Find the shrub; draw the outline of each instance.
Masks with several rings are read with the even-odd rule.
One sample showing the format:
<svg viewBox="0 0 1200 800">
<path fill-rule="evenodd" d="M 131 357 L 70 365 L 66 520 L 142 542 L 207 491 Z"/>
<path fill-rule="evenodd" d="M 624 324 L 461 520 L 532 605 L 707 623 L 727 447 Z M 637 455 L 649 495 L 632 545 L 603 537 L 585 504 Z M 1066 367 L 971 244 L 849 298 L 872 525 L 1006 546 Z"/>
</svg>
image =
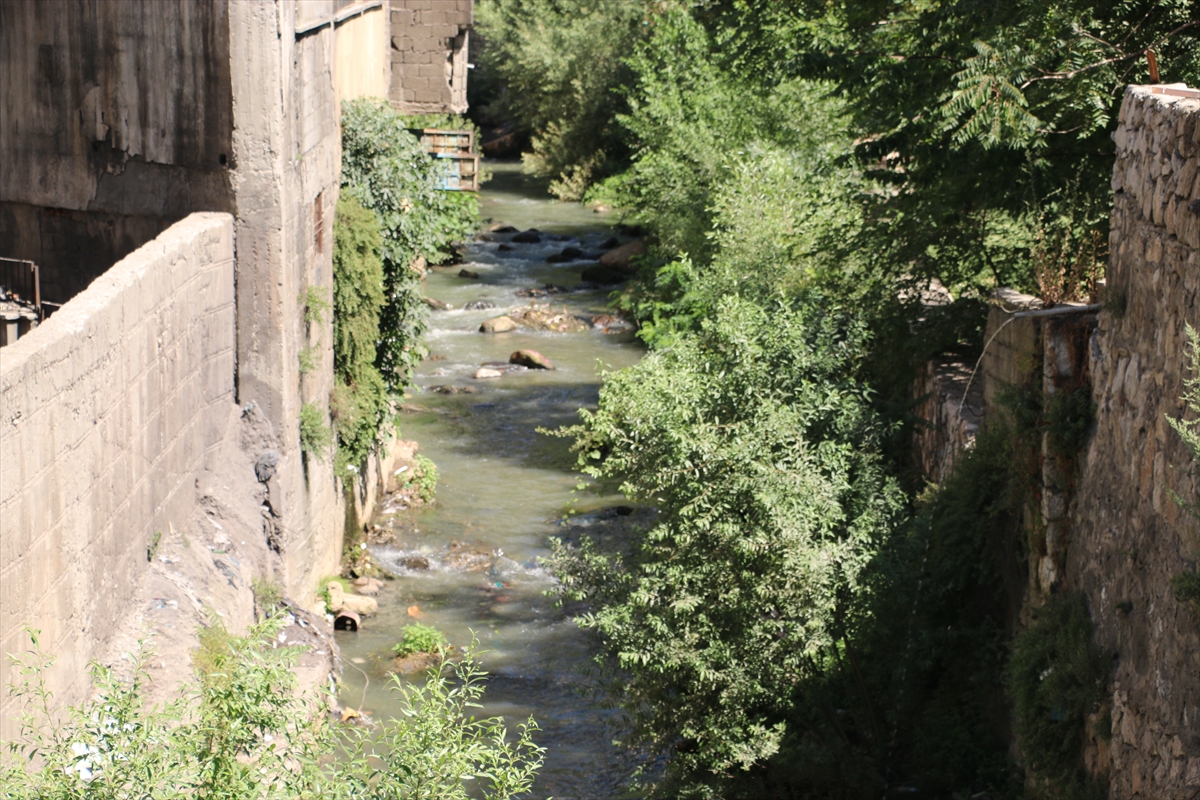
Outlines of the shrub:
<svg viewBox="0 0 1200 800">
<path fill-rule="evenodd" d="M 362 98 L 345 102 L 342 117 L 343 158 L 341 179 L 343 193 L 374 213 L 380 225 L 384 304 L 380 310 L 376 365 L 390 394 L 400 395 L 426 352 L 421 338 L 425 330 L 424 304 L 419 285 L 420 276 L 411 266 L 418 256 L 437 264 L 449 256 L 451 243 L 468 237 L 478 222 L 478 199 L 473 193 L 441 191 L 445 167 L 423 151 L 417 138 L 407 130 L 410 123 L 384 101 Z"/>
<path fill-rule="evenodd" d="M 333 432 L 324 422 L 324 415 L 320 408 L 314 404 L 304 403 L 301 408 L 299 426 L 299 438 L 302 451 L 309 456 L 323 462 L 327 451 L 333 442 Z"/>
<path fill-rule="evenodd" d="M 334 227 L 334 345 L 335 387 L 331 396 L 331 414 L 338 440 L 337 471 L 342 476 L 349 475 L 349 467 L 361 465 L 377 444 L 388 410 L 388 391 L 383 378 L 376 366 L 381 312 L 385 302 L 383 288 L 384 276 L 381 256 L 382 242 L 376 215 L 363 208 L 352 196 L 339 199 Z"/>
<path fill-rule="evenodd" d="M 285 599 L 282 587 L 277 583 L 265 577 L 254 577 L 251 587 L 256 604 L 261 616 L 265 617 L 272 616 L 278 608 L 283 607 Z"/>
<path fill-rule="evenodd" d="M 322 701 L 298 696 L 292 668 L 298 648 L 277 647 L 282 616 L 252 625 L 245 637 L 231 636 L 217 621 L 203 633 L 197 662 L 202 668 L 200 687 L 164 707 L 148 705 L 143 650 L 133 655 L 131 679 L 122 681 L 111 669 L 92 664 L 93 696 L 61 714 L 44 684 L 45 674 L 54 661 L 39 649 L 35 632 L 33 653 L 10 657 L 20 678 L 9 690 L 27 705 L 22 720 L 22 741 L 7 744 L 11 757 L 0 763 L 0 793 L 11 800 L 158 798 L 165 800 L 288 800 L 299 797 L 370 800 L 399 797 L 504 800 L 529 793 L 545 752 L 531 740 L 538 725 L 528 718 L 511 737 L 501 717 L 477 719 L 473 714 L 483 697 L 485 676 L 472 645 L 454 667 L 431 670 L 423 687 L 393 680 L 392 690 L 401 696 L 399 716 L 370 731 L 325 725 Z"/>
<path fill-rule="evenodd" d="M 403 657 L 419 653 L 436 653 L 447 644 L 447 639 L 440 631 L 433 627 L 420 624 L 412 624 L 403 627 L 400 641 L 392 647 L 392 651 L 399 657 Z"/>
<path fill-rule="evenodd" d="M 300 406 L 300 450 L 320 462 L 325 461 L 325 453 L 334 442 L 334 433 L 330 427 L 325 425 L 325 416 L 317 405 L 312 403 L 305 403 Z"/>
<path fill-rule="evenodd" d="M 1017 736 L 1026 764 L 1038 778 L 1061 792 L 1060 797 L 1087 797 L 1088 781 L 1083 771 L 1082 748 L 1087 716 L 1099 707 L 1108 674 L 1108 660 L 1093 643 L 1091 622 L 1083 593 L 1053 597 L 1038 613 L 1037 621 L 1015 638 L 1007 670 L 1007 682 L 1015 707 Z"/>
<path fill-rule="evenodd" d="M 420 499 L 427 503 L 432 502 L 434 498 L 439 475 L 436 465 L 433 461 L 422 455 L 417 455 L 413 476 L 408 485 L 416 485 Z"/>
<path fill-rule="evenodd" d="M 630 554 L 606 553 L 586 537 L 578 549 L 557 545 L 553 566 L 561 580 L 560 597 L 592 604 L 579 623 L 600 633 L 616 697 L 632 721 L 632 741 L 668 755 L 663 792 L 688 791 L 759 764 L 776 752 L 787 730 L 788 703 L 797 682 L 820 672 L 827 654 L 842 641 L 869 560 L 901 512 L 902 495 L 882 470 L 875 446 L 878 429 L 865 392 L 850 376 L 864 343 L 863 332 L 835 304 L 812 296 L 808 304 L 767 309 L 727 296 L 697 335 L 681 337 L 671 349 L 652 352 L 638 366 L 606 375 L 597 411 L 581 411 L 582 423 L 561 433 L 574 436 L 582 471 L 659 510 L 655 525 L 639 537 Z"/>
</svg>

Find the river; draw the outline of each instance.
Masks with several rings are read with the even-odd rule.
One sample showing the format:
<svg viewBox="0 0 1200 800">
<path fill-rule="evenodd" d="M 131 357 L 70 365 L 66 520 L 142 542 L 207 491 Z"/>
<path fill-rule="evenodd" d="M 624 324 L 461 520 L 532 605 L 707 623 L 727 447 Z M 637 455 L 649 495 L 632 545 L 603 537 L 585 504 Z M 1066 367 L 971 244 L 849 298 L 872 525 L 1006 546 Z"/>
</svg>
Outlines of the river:
<svg viewBox="0 0 1200 800">
<path fill-rule="evenodd" d="M 635 363 L 643 353 L 631 333 L 519 331 L 494 335 L 478 333 L 481 321 L 530 302 L 516 292 L 545 285 L 577 286 L 583 262 L 552 264 L 545 259 L 571 245 L 592 254 L 613 234 L 610 220 L 579 205 L 551 202 L 542 183 L 521 173 L 519 164 L 499 163 L 481 194 L 482 231 L 501 224 L 542 231 L 540 244 L 507 244 L 512 235 L 486 235 L 468 245 L 462 266 L 430 270 L 425 294 L 452 305 L 454 310 L 431 312 L 427 341 L 432 357 L 421 364 L 408 404 L 423 409 L 402 417 L 402 437 L 415 440 L 440 471 L 436 503 L 425 509 L 386 514 L 375 521 L 395 532 L 392 544 L 371 546 L 376 560 L 396 576 L 380 593 L 380 613 L 355 633 L 337 633 L 343 656 L 364 671 L 345 669 L 341 701 L 381 719 L 398 713 L 385 684 L 388 653 L 416 605 L 422 623 L 437 626 L 457 647 L 469 643 L 473 631 L 484 651 L 480 661 L 489 674 L 484 714 L 505 716 L 511 728 L 531 714 L 543 730 L 534 738 L 548 751 L 533 797 L 588 800 L 625 796 L 623 786 L 635 765 L 613 745 L 612 717 L 582 694 L 587 683 L 581 673 L 594 654 L 594 641 L 544 594 L 554 583 L 538 561 L 549 554 L 549 539 L 566 531 L 620 525 L 619 498 L 578 493 L 569 442 L 537 432 L 577 421 L 577 409 L 597 402 L 600 364 L 616 369 Z M 470 378 L 483 362 L 504 361 L 518 348 L 534 348 L 555 363 L 555 371 L 531 370 L 488 381 Z M 585 318 L 605 313 L 607 291 L 580 291 L 541 299 Z M 478 299 L 496 304 L 494 309 L 464 311 L 462 306 Z M 416 557 L 429 561 L 430 569 L 407 569 L 403 563 Z M 477 393 L 442 394 L 435 387 L 472 387 Z M 461 267 L 479 273 L 478 280 L 457 276 Z M 575 509 L 569 525 L 563 515 Z"/>
</svg>

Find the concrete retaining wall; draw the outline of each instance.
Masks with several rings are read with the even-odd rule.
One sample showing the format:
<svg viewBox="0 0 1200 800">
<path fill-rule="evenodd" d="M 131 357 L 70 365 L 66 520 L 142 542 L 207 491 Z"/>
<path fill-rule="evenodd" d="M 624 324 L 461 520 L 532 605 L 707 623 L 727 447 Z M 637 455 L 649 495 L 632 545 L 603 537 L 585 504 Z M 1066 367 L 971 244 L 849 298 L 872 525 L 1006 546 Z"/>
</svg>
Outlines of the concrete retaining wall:
<svg viewBox="0 0 1200 800">
<path fill-rule="evenodd" d="M 234 228 L 230 214 L 200 212 L 186 217 L 118 263 L 34 332 L 2 350 L 0 364 L 0 653 L 23 650 L 24 624 L 42 630 L 42 647 L 61 658 L 49 685 L 59 696 L 77 700 L 88 684 L 86 664 L 101 652 L 125 611 L 123 604 L 145 566 L 150 536 L 191 515 L 197 498 L 193 483 L 209 448 L 221 442 L 224 425 L 235 399 Z M 14 701 L 6 692 L 0 702 L 0 739 L 14 739 Z M 12 679 L 7 662 L 0 662 L 0 686 Z"/>
</svg>

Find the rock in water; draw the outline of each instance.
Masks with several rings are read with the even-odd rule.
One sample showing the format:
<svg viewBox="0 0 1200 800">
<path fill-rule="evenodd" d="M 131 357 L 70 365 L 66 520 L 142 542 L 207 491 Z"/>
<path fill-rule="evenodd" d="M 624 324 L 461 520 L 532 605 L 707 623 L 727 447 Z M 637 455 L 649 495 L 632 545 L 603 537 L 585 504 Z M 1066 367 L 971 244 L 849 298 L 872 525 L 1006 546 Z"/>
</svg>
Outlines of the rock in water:
<svg viewBox="0 0 1200 800">
<path fill-rule="evenodd" d="M 634 270 L 631 261 L 634 257 L 645 253 L 645 244 L 640 240 L 636 240 L 611 250 L 603 255 L 600 259 L 600 265 L 630 273 Z"/>
<path fill-rule="evenodd" d="M 498 370 L 486 367 L 480 367 L 471 377 L 475 379 L 490 379 L 502 377 L 504 373 Z"/>
<path fill-rule="evenodd" d="M 555 370 L 555 368 L 552 362 L 537 351 L 529 349 L 524 349 L 513 352 L 510 356 L 509 363 L 523 366 L 533 369 Z"/>
<path fill-rule="evenodd" d="M 473 279 L 477 279 L 480 277 L 479 273 L 465 269 L 462 269 L 457 275 L 462 278 Z"/>
<path fill-rule="evenodd" d="M 512 331 L 517 329 L 518 325 L 512 318 L 506 315 L 497 317 L 486 320 L 482 323 L 479 330 L 484 333 L 500 333 Z"/>
<path fill-rule="evenodd" d="M 530 229 L 514 236 L 511 241 L 517 243 L 537 244 L 541 242 L 540 232 L 536 229 Z"/>
<path fill-rule="evenodd" d="M 453 306 L 445 302 L 426 296 L 423 299 L 427 306 L 434 310 L 451 310 Z"/>
<path fill-rule="evenodd" d="M 581 273 L 580 277 L 582 281 L 595 284 L 606 285 L 621 283 L 628 279 L 628 275 L 623 271 L 617 268 L 598 264 L 586 267 Z"/>
<path fill-rule="evenodd" d="M 506 225 L 500 224 L 493 227 L 489 230 L 493 233 L 504 234 L 517 233 L 518 229 L 510 225 Z"/>
<path fill-rule="evenodd" d="M 353 594 L 346 594 L 342 586 L 336 582 L 330 582 L 327 587 L 329 598 L 329 609 L 335 614 L 340 611 L 350 611 L 363 616 L 374 615 L 378 610 L 378 603 L 374 598 Z"/>
<path fill-rule="evenodd" d="M 486 310 L 496 308 L 495 303 L 487 300 L 476 300 L 468 302 L 464 306 L 464 310 Z"/>
</svg>

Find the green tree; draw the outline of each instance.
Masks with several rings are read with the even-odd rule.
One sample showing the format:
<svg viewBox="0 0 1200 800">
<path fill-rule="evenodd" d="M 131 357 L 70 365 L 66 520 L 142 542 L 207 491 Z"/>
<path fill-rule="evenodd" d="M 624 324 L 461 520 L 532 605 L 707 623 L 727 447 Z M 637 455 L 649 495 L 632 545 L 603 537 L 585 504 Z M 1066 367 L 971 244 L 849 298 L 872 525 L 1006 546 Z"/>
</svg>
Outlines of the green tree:
<svg viewBox="0 0 1200 800">
<path fill-rule="evenodd" d="M 627 149 L 615 117 L 626 108 L 621 90 L 630 73 L 623 60 L 644 32 L 645 4 L 639 0 L 481 0 L 476 9 L 476 28 L 486 43 L 478 61 L 504 89 L 494 113 L 510 116 L 533 134 L 533 152 L 525 157 L 528 170 L 555 179 L 551 191 L 562 200 L 577 200 L 591 183 L 623 165 Z"/>
<path fill-rule="evenodd" d="M 865 344 L 862 330 L 834 305 L 814 298 L 806 306 L 765 308 L 728 297 L 698 333 L 650 355 L 638 366 L 606 376 L 599 407 L 566 433 L 575 436 L 583 471 L 600 480 L 618 483 L 625 496 L 656 506 L 660 517 L 626 555 L 603 552 L 586 539 L 578 550 L 558 546 L 555 562 L 564 597 L 593 604 L 579 621 L 602 634 L 604 662 L 621 677 L 612 685 L 633 726 L 630 741 L 669 755 L 663 793 L 718 797 L 720 780 L 762 762 L 777 750 L 785 734 L 788 700 L 795 682 L 818 673 L 831 650 L 841 647 L 865 568 L 902 509 L 902 496 L 882 468 L 874 444 L 879 429 L 863 387 L 852 380 L 853 368 Z"/>
<path fill-rule="evenodd" d="M 382 241 L 385 302 L 380 314 L 377 366 L 389 392 L 398 396 L 410 380 L 413 370 L 426 353 L 422 338 L 425 330 L 424 305 L 419 286 L 421 274 L 413 265 L 419 256 L 434 264 L 447 258 L 451 242 L 464 240 L 473 231 L 478 219 L 478 199 L 473 193 L 442 191 L 443 166 L 423 151 L 416 137 L 407 128 L 408 122 L 383 101 L 364 98 L 345 102 L 342 117 L 342 190 L 377 215 Z"/>
</svg>

